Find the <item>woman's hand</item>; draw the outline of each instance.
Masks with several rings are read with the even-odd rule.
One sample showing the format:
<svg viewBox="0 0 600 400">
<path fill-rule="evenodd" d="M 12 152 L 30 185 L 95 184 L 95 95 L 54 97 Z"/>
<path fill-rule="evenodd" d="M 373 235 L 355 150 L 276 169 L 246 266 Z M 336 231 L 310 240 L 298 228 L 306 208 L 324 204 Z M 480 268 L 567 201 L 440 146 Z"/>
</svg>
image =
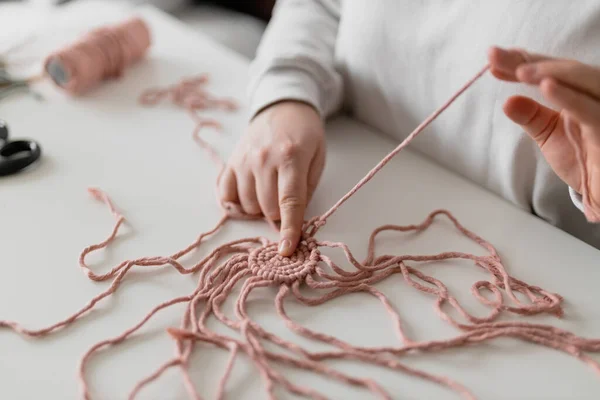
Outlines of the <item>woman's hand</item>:
<svg viewBox="0 0 600 400">
<path fill-rule="evenodd" d="M 319 181 L 325 161 L 324 123 L 314 108 L 304 103 L 293 101 L 285 101 L 270 106 L 258 114 L 251 122 L 246 133 L 239 142 L 219 182 L 219 190 L 222 200 L 240 204 L 245 213 L 252 215 L 263 215 L 273 221 L 281 221 L 281 229 L 279 251 L 281 255 L 288 256 L 293 253 L 301 237 L 305 209 Z"/>
<path fill-rule="evenodd" d="M 525 130 L 539 146 L 543 155 L 558 176 L 577 192 L 583 194 L 588 220 L 598 219 L 600 207 L 600 68 L 575 61 L 534 54 L 521 50 L 507 50 L 492 48 L 489 53 L 489 58 L 492 74 L 501 80 L 519 82 L 537 86 L 546 100 L 555 106 L 556 110 L 546 107 L 527 97 L 515 96 L 508 99 L 504 106 L 506 115 Z M 577 149 L 581 150 L 580 157 L 577 156 Z M 596 210 L 595 218 L 591 214 Z M 568 130 L 566 123 L 570 124 Z"/>
</svg>

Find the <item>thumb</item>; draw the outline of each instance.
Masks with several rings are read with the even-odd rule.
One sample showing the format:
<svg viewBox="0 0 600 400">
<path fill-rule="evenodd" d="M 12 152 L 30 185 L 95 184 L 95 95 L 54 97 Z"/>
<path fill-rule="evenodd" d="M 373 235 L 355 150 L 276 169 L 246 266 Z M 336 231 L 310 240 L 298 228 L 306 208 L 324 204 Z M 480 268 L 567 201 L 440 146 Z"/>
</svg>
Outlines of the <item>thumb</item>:
<svg viewBox="0 0 600 400">
<path fill-rule="evenodd" d="M 533 99 L 521 96 L 513 96 L 507 100 L 504 106 L 504 112 L 511 120 L 521 126 L 528 135 L 543 149 L 550 137 L 557 129 L 558 123 L 560 120 L 560 113 L 536 102 Z"/>
<path fill-rule="evenodd" d="M 307 199 L 307 171 L 295 165 L 289 165 L 280 169 L 278 176 L 279 182 L 279 202 L 281 221 L 279 252 L 282 256 L 291 256 L 294 252 L 297 246 L 301 236 Z"/>
<path fill-rule="evenodd" d="M 521 126 L 526 133 L 534 140 L 539 147 L 545 159 L 559 177 L 570 186 L 576 189 L 579 187 L 580 181 L 574 150 L 565 133 L 563 116 L 559 112 L 540 104 L 532 99 L 521 96 L 515 96 L 508 99 L 504 106 L 504 112 L 511 120 Z"/>
</svg>

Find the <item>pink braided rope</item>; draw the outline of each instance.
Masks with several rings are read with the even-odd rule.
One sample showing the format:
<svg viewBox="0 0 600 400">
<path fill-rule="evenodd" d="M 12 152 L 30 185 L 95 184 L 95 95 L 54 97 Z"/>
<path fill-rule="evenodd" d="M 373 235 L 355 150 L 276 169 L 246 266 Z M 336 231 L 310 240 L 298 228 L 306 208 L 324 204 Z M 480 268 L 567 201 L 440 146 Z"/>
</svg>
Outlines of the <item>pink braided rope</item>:
<svg viewBox="0 0 600 400">
<path fill-rule="evenodd" d="M 185 303 L 186 308 L 179 327 L 166 328 L 175 343 L 175 356 L 166 361 L 133 387 L 128 399 L 133 399 L 167 370 L 177 366 L 182 373 L 190 399 L 202 400 L 188 372 L 191 357 L 198 341 L 229 352 L 229 359 L 217 387 L 217 399 L 225 399 L 227 383 L 241 353 L 251 360 L 263 379 L 268 398 L 275 399 L 275 389 L 279 387 L 293 394 L 315 399 L 327 399 L 324 395 L 310 388 L 295 384 L 280 373 L 279 366 L 283 365 L 320 374 L 340 382 L 361 388 L 382 399 L 391 399 L 390 395 L 373 379 L 355 377 L 333 369 L 325 362 L 338 359 L 353 360 L 387 368 L 446 387 L 466 399 L 475 399 L 475 395 L 458 382 L 405 365 L 401 360 L 411 354 L 439 352 L 478 344 L 503 337 L 513 338 L 564 352 L 578 358 L 600 375 L 600 365 L 585 353 L 600 351 L 600 340 L 582 338 L 573 333 L 549 325 L 535 324 L 518 320 L 497 321 L 502 314 L 530 315 L 551 314 L 559 317 L 563 314 L 560 296 L 510 276 L 495 248 L 488 242 L 463 226 L 448 210 L 435 210 L 422 223 L 409 225 L 385 225 L 374 230 L 369 237 L 367 257 L 363 262 L 356 259 L 346 244 L 319 240 L 313 236 L 329 217 L 473 83 L 487 71 L 487 66 L 410 135 L 325 214 L 306 223 L 304 238 L 293 257 L 279 257 L 274 243 L 263 237 L 244 238 L 221 245 L 190 267 L 183 266 L 178 259 L 200 246 L 233 218 L 246 218 L 237 208 L 225 206 L 223 216 L 211 230 L 201 234 L 187 247 L 169 256 L 155 256 L 123 261 L 104 274 L 96 274 L 85 263 L 86 255 L 110 246 L 125 220 L 105 193 L 97 189 L 90 189 L 90 194 L 107 206 L 115 218 L 115 225 L 107 239 L 83 249 L 78 263 L 90 279 L 97 281 L 112 280 L 110 286 L 72 315 L 49 327 L 33 330 L 11 321 L 0 321 L 0 326 L 30 337 L 40 337 L 69 326 L 82 317 L 100 301 L 114 293 L 132 267 L 159 268 L 170 266 L 181 274 L 197 274 L 197 285 L 192 292 L 157 305 L 144 317 L 121 334 L 94 344 L 83 356 L 78 369 L 83 399 L 91 399 L 91 392 L 86 379 L 86 367 L 97 351 L 125 342 L 157 313 L 174 305 Z M 379 300 L 392 322 L 399 340 L 399 346 L 370 347 L 356 346 L 327 334 L 308 329 L 295 322 L 285 310 L 285 301 L 291 298 L 309 307 L 318 306 L 345 294 L 362 292 Z M 435 312 L 459 332 L 447 340 L 422 341 L 407 336 L 402 319 L 386 295 L 372 286 L 395 274 L 401 275 L 406 284 L 432 297 Z M 390 231 L 420 233 L 429 228 L 439 216 L 449 219 L 459 233 L 482 247 L 488 254 L 481 256 L 455 251 L 435 254 L 395 255 L 377 255 L 375 249 L 376 238 L 380 233 Z M 467 312 L 441 281 L 419 270 L 416 265 L 443 260 L 468 260 L 489 274 L 491 279 L 474 283 L 471 290 L 475 299 L 491 310 L 486 317 L 476 316 Z M 200 129 L 207 126 L 218 127 L 218 123 L 198 117 L 195 111 L 211 106 L 228 108 L 232 103 L 217 100 L 198 89 L 207 82 L 205 76 L 195 80 L 187 80 L 167 90 L 155 90 L 145 93 L 140 100 L 146 105 L 167 98 L 187 109 L 195 119 L 194 139 L 222 166 L 218 153 L 198 136 Z M 267 331 L 251 319 L 247 310 L 247 299 L 254 290 L 262 287 L 279 287 L 274 303 L 277 311 L 290 330 L 309 339 L 331 345 L 334 350 L 313 352 Z M 321 248 L 339 249 L 345 254 L 349 269 L 342 268 L 320 252 Z M 228 318 L 220 308 L 236 288 L 240 289 L 235 306 L 235 318 Z M 235 337 L 211 331 L 206 324 L 211 317 L 240 334 Z M 275 353 L 266 349 L 266 342 L 287 351 Z M 304 286 L 319 294 L 310 298 L 302 292 Z M 455 310 L 462 320 L 453 318 L 446 308 Z M 522 294 L 528 301 L 519 300 L 517 293 Z M 483 295 L 482 291 L 490 292 L 491 299 Z"/>
</svg>

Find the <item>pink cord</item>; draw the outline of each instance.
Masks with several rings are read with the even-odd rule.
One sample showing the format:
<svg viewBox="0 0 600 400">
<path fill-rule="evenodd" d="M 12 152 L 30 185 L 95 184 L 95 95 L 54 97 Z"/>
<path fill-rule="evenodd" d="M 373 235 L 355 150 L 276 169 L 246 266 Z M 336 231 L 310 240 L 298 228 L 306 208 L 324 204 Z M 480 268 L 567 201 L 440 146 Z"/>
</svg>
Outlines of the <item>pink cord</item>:
<svg viewBox="0 0 600 400">
<path fill-rule="evenodd" d="M 96 199 L 105 203 L 115 217 L 115 226 L 106 240 L 83 250 L 79 263 L 90 279 L 101 281 L 112 279 L 111 286 L 71 316 L 49 327 L 36 330 L 27 329 L 14 322 L 0 320 L 0 327 L 9 328 L 24 336 L 39 337 L 74 323 L 98 302 L 116 291 L 129 271 L 133 267 L 158 268 L 168 264 L 182 274 L 197 274 L 197 287 L 190 293 L 157 305 L 143 318 L 120 335 L 97 343 L 85 353 L 80 363 L 79 374 L 83 399 L 91 399 L 85 372 L 87 364 L 95 353 L 106 347 L 121 344 L 146 324 L 155 314 L 176 304 L 185 303 L 186 307 L 180 326 L 166 329 L 176 343 L 176 355 L 134 386 L 129 398 L 134 399 L 138 393 L 172 367 L 180 368 L 190 399 L 201 399 L 188 372 L 190 357 L 199 341 L 229 352 L 229 360 L 218 384 L 217 399 L 225 398 L 227 383 L 240 352 L 250 359 L 262 377 L 268 398 L 274 400 L 277 387 L 294 394 L 315 399 L 327 399 L 324 395 L 310 388 L 292 383 L 281 373 L 281 365 L 313 372 L 343 383 L 361 388 L 382 399 L 392 398 L 375 380 L 352 376 L 338 371 L 326 364 L 327 360 L 346 359 L 384 367 L 447 387 L 466 399 L 475 399 L 475 395 L 459 383 L 446 377 L 436 376 L 404 364 L 401 360 L 408 354 L 441 352 L 453 348 L 466 347 L 503 337 L 508 337 L 562 351 L 581 360 L 600 375 L 600 365 L 585 353 L 600 351 L 600 340 L 584 338 L 550 325 L 534 324 L 516 319 L 497 321 L 504 314 L 526 315 L 549 314 L 559 317 L 563 314 L 560 296 L 510 276 L 495 248 L 488 242 L 463 226 L 448 210 L 433 211 L 422 223 L 402 226 L 386 225 L 376 229 L 369 237 L 367 258 L 362 262 L 356 259 L 346 244 L 315 239 L 316 231 L 342 204 L 366 183 L 463 92 L 487 71 L 487 66 L 445 104 L 424 122 L 325 214 L 306 223 L 304 239 L 293 256 L 288 258 L 279 256 L 274 243 L 262 237 L 240 239 L 220 246 L 188 269 L 177 261 L 208 239 L 230 219 L 245 217 L 227 208 L 214 228 L 202 234 L 190 245 L 170 256 L 156 256 L 124 261 L 104 274 L 94 274 L 84 262 L 87 254 L 107 247 L 116 236 L 124 219 L 106 194 L 96 188 L 89 191 Z M 361 292 L 378 299 L 391 319 L 399 340 L 398 346 L 356 346 L 329 335 L 306 328 L 295 322 L 285 309 L 285 300 L 293 299 L 309 307 L 318 306 L 345 294 Z M 459 331 L 455 336 L 446 340 L 423 341 L 407 336 L 401 317 L 387 297 L 373 285 L 395 274 L 401 275 L 407 285 L 433 298 L 434 312 Z M 456 251 L 427 255 L 376 255 L 375 246 L 377 235 L 387 231 L 420 233 L 429 228 L 439 216 L 449 219 L 460 233 L 487 251 L 481 256 Z M 472 287 L 473 297 L 491 311 L 484 317 L 468 313 L 443 283 L 417 269 L 418 264 L 451 259 L 470 261 L 490 275 L 489 280 L 475 282 Z M 309 339 L 331 345 L 333 350 L 313 352 L 266 331 L 247 314 L 247 300 L 252 291 L 264 287 L 278 287 L 274 302 L 277 311 L 291 331 Z M 146 105 L 167 97 L 192 112 L 207 106 L 205 93 L 198 91 L 204 80 L 187 81 L 173 88 L 148 92 L 141 99 Z M 320 252 L 322 248 L 339 249 L 345 254 L 350 269 L 342 268 Z M 227 317 L 220 308 L 238 286 L 241 290 L 235 305 L 235 319 Z M 208 318 L 214 318 L 239 334 L 229 336 L 207 328 Z M 303 294 L 303 285 L 320 294 L 312 297 Z M 286 351 L 274 352 L 267 350 L 266 343 Z M 461 318 L 457 319 L 448 313 L 448 308 L 454 309 Z M 196 140 L 206 149 L 212 149 L 197 136 Z M 197 125 L 207 121 L 198 117 Z M 218 107 L 221 103 L 213 101 L 212 105 Z M 483 296 L 485 290 L 492 296 Z"/>
<path fill-rule="evenodd" d="M 403 149 L 431 123 L 442 113 L 459 97 L 489 69 L 489 65 L 487 65 L 469 81 L 460 88 L 449 100 L 433 113 L 425 120 L 410 134 L 391 152 L 383 159 L 363 178 L 327 212 L 320 217 L 320 222 L 325 223 L 326 219 L 330 216 L 349 198 L 370 180 L 397 154 Z"/>
<path fill-rule="evenodd" d="M 145 91 L 139 98 L 140 103 L 147 106 L 153 106 L 164 100 L 169 100 L 175 105 L 186 109 L 195 123 L 195 127 L 192 136 L 198 145 L 207 152 L 218 167 L 220 172 L 223 169 L 224 163 L 216 150 L 200 136 L 200 132 L 205 128 L 212 128 L 219 132 L 222 130 L 222 125 L 217 121 L 212 119 L 200 117 L 197 112 L 212 109 L 219 109 L 227 111 L 236 111 L 237 105 L 232 99 L 221 99 L 215 97 L 207 91 L 204 87 L 208 80 L 208 75 L 200 75 L 202 76 L 183 80 L 176 85 L 165 88 L 155 88 Z"/>
</svg>

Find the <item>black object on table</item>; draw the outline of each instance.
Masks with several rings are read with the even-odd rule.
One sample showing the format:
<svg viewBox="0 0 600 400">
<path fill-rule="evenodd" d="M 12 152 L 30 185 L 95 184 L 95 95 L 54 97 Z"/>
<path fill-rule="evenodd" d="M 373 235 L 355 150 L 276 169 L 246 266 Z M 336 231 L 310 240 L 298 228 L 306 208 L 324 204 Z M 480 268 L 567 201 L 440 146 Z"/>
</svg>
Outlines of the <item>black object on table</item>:
<svg viewBox="0 0 600 400">
<path fill-rule="evenodd" d="M 34 164 L 41 156 L 41 148 L 37 142 L 29 140 L 19 140 L 11 141 L 9 138 L 9 130 L 7 124 L 2 120 L 0 120 L 0 177 L 5 176 L 12 175 L 24 170 Z"/>
<path fill-rule="evenodd" d="M 210 3 L 255 17 L 267 22 L 270 20 L 276 0 L 193 0 L 197 4 Z"/>
<path fill-rule="evenodd" d="M 3 66 L 0 59 L 0 100 L 5 98 L 16 92 L 22 91 L 23 92 L 30 92 L 30 84 L 29 80 L 25 79 L 14 79 L 9 76 L 6 70 Z"/>
</svg>

